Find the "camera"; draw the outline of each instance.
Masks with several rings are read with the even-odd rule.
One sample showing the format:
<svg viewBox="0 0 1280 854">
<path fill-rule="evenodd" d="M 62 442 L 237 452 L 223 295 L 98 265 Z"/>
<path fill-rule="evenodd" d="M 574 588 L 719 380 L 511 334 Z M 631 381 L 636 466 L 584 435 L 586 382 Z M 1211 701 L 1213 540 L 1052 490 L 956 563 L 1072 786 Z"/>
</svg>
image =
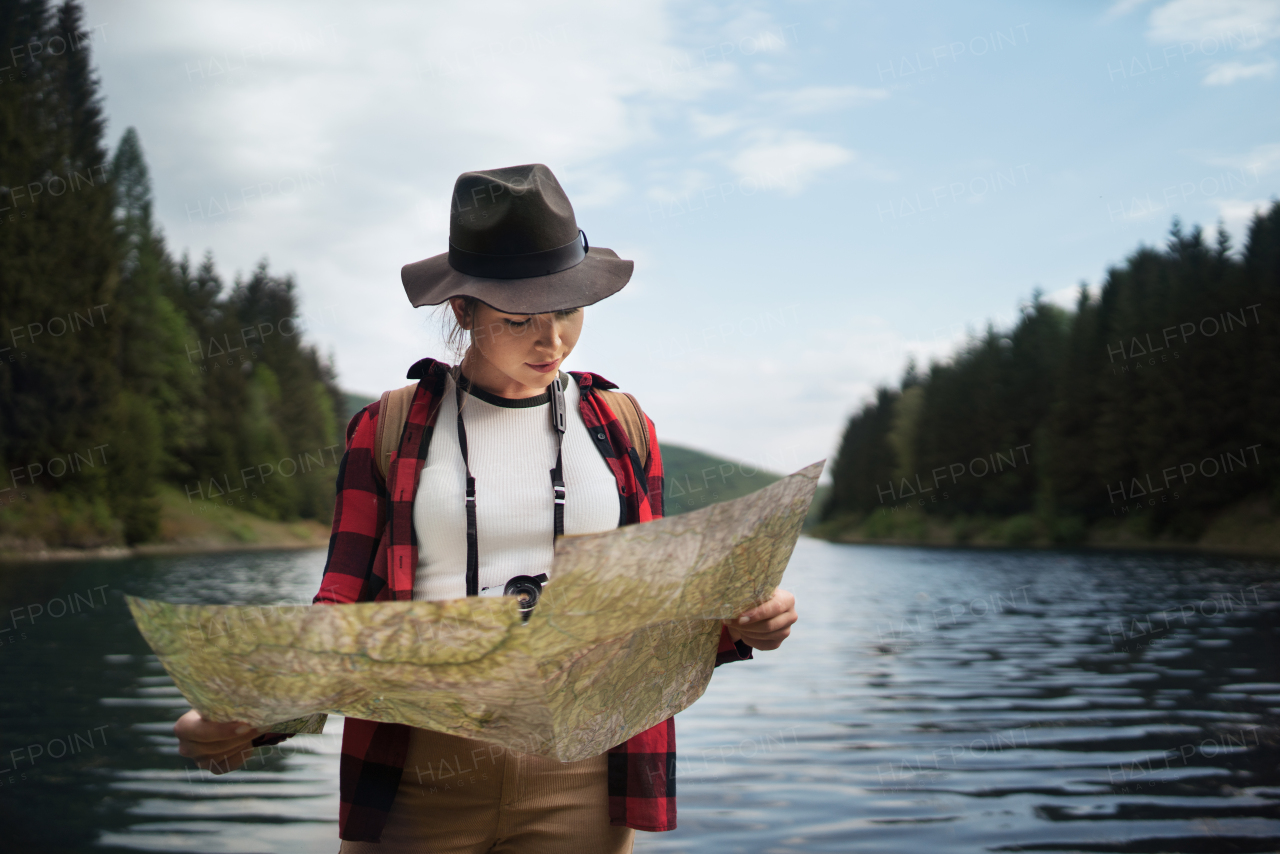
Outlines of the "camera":
<svg viewBox="0 0 1280 854">
<path fill-rule="evenodd" d="M 543 584 L 549 579 L 545 572 L 535 576 L 522 575 L 513 577 L 505 584 L 503 596 L 519 596 L 519 607 L 523 621 L 527 622 L 534 607 L 537 603 L 541 593 Z"/>
</svg>

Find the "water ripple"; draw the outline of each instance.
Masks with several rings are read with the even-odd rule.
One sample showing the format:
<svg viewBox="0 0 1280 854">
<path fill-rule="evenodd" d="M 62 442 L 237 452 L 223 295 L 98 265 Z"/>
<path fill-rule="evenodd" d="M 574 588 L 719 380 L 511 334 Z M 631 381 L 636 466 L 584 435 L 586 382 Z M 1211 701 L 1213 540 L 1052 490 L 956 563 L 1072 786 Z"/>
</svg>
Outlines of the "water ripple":
<svg viewBox="0 0 1280 854">
<path fill-rule="evenodd" d="M 1203 556 L 935 550 L 836 545 L 802 539 L 783 585 L 796 593 L 801 621 L 783 649 L 719 669 L 702 699 L 678 717 L 679 828 L 667 834 L 638 833 L 637 852 L 978 852 L 982 851 L 1251 852 L 1280 851 L 1280 575 L 1274 562 Z M 336 850 L 337 772 L 341 720 L 331 720 L 323 735 L 296 737 L 232 775 L 212 776 L 178 756 L 171 728 L 185 704 L 129 622 L 120 593 L 205 603 L 309 601 L 325 555 L 313 553 L 220 555 L 44 566 L 18 589 L 4 590 L 5 608 L 104 583 L 110 586 L 110 604 L 71 620 L 34 625 L 28 639 L 0 654 L 0 684 L 31 687 L 0 695 L 0 723 L 6 751 L 72 733 L 94 738 L 93 747 L 56 761 L 46 754 L 0 777 L 0 821 L 14 850 L 213 852 L 302 852 Z"/>
</svg>

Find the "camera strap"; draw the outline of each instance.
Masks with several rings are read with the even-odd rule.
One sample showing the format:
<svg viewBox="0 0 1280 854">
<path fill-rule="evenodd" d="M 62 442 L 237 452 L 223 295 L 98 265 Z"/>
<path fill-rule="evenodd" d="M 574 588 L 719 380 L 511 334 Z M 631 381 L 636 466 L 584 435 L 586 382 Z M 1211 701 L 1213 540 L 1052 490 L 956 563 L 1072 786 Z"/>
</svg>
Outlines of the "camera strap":
<svg viewBox="0 0 1280 854">
<path fill-rule="evenodd" d="M 553 498 L 553 544 L 564 532 L 564 509 L 567 492 L 563 474 L 562 446 L 567 424 L 566 408 L 563 390 L 564 373 L 560 371 L 550 387 L 550 412 L 553 430 L 556 438 L 557 452 L 555 466 L 550 470 Z"/>
<path fill-rule="evenodd" d="M 464 396 L 468 393 L 470 383 L 459 373 L 455 381 L 458 441 L 465 469 L 465 496 L 467 551 L 466 574 L 466 596 L 479 595 L 478 574 L 478 548 L 475 479 L 470 470 L 466 432 L 462 415 Z M 567 415 L 563 389 L 566 375 L 560 371 L 549 389 L 550 416 L 556 440 L 556 462 L 550 472 L 553 502 L 553 544 L 564 532 L 564 507 L 567 493 L 563 472 L 562 448 L 564 434 L 567 427 Z"/>
</svg>

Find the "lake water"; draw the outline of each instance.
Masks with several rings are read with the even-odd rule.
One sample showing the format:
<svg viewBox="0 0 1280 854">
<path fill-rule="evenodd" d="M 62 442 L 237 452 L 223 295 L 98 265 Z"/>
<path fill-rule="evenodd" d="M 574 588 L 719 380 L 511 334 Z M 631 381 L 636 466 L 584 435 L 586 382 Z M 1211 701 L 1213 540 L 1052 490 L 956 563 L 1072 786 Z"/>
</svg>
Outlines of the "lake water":
<svg viewBox="0 0 1280 854">
<path fill-rule="evenodd" d="M 705 696 L 679 717 L 679 830 L 638 836 L 639 852 L 975 852 L 979 851 L 1260 852 L 1280 849 L 1280 566 L 1270 561 L 1205 556 L 944 550 L 837 545 L 805 539 L 798 546 L 783 586 L 796 592 L 801 621 L 782 649 L 718 669 Z M 213 778 L 178 756 L 170 728 L 186 705 L 136 632 L 121 597 L 126 593 L 175 601 L 210 603 L 309 601 L 323 567 L 324 552 L 234 554 L 0 567 L 0 852 L 336 852 L 338 721 L 331 719 L 324 735 L 298 737 L 232 775 Z"/>
</svg>

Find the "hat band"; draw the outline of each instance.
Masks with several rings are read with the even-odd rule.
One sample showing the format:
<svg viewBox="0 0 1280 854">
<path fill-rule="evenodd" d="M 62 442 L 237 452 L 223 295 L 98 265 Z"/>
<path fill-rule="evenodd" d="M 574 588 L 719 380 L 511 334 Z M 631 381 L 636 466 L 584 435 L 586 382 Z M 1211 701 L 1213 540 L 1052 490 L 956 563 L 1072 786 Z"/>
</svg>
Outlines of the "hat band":
<svg viewBox="0 0 1280 854">
<path fill-rule="evenodd" d="M 586 257 L 586 234 L 580 230 L 578 236 L 568 243 L 552 249 L 537 252 L 514 255 L 498 255 L 468 251 L 449 244 L 448 259 L 450 266 L 459 272 L 481 278 L 506 279 L 528 278 L 552 274 L 574 267 Z"/>
</svg>

